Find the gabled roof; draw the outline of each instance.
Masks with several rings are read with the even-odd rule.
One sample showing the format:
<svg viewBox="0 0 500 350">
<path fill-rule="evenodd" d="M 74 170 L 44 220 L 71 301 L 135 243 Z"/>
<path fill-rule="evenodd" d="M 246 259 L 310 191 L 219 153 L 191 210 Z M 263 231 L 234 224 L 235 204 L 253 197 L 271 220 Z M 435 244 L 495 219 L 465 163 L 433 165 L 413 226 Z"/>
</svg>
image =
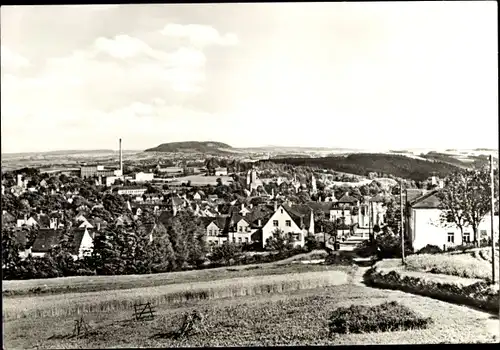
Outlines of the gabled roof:
<svg viewBox="0 0 500 350">
<path fill-rule="evenodd" d="M 417 198 L 410 203 L 411 208 L 419 209 L 432 209 L 439 208 L 441 203 L 440 199 L 438 198 L 437 193 L 439 191 L 432 191 L 424 195 Z"/>
<path fill-rule="evenodd" d="M 309 202 L 305 205 L 309 206 L 312 209 L 316 211 L 322 211 L 325 213 L 329 213 L 331 208 L 332 208 L 332 202 Z"/>
<path fill-rule="evenodd" d="M 380 193 L 376 195 L 375 196 L 370 198 L 368 201 L 371 202 L 376 202 L 378 203 L 383 202 L 385 201 L 385 197 Z"/>
<path fill-rule="evenodd" d="M 149 222 L 144 224 L 146 234 L 151 234 L 154 229 L 156 228 L 156 224 L 152 222 Z"/>
<path fill-rule="evenodd" d="M 13 222 L 15 221 L 15 217 L 11 214 L 8 212 L 4 212 L 6 213 L 2 213 L 2 223 L 8 223 Z"/>
<path fill-rule="evenodd" d="M 48 252 L 50 249 L 58 244 L 63 233 L 63 230 L 45 229 L 40 229 L 37 234 L 32 248 L 32 252 Z"/>
<path fill-rule="evenodd" d="M 406 198 L 407 202 L 411 204 L 411 202 L 424 195 L 425 193 L 425 191 L 420 189 L 406 189 Z"/>
<path fill-rule="evenodd" d="M 173 197 L 172 199 L 172 203 L 177 206 L 182 205 L 184 203 L 184 199 L 177 197 Z"/>
<path fill-rule="evenodd" d="M 202 222 L 206 225 L 204 226 L 207 227 L 212 223 L 214 223 L 218 228 L 224 232 L 227 228 L 228 226 L 228 217 L 224 216 L 218 216 L 216 217 L 203 217 L 201 218 Z"/>
<path fill-rule="evenodd" d="M 40 214 L 38 218 L 38 222 L 41 228 L 48 228 L 50 225 L 50 219 L 48 215 L 44 214 Z"/>
<path fill-rule="evenodd" d="M 13 237 L 16 243 L 20 244 L 24 249 L 27 245 L 27 232 L 24 230 L 20 228 L 16 228 L 14 231 Z"/>
<path fill-rule="evenodd" d="M 350 197 L 348 193 L 346 193 L 337 201 L 340 203 L 357 203 L 358 201 L 357 199 L 351 196 Z"/>
<path fill-rule="evenodd" d="M 299 228 L 302 228 L 302 224 L 305 226 L 303 227 L 307 229 L 309 228 L 310 220 L 310 216 L 312 213 L 312 209 L 306 205 L 299 205 L 289 206 L 285 204 L 281 206 L 287 211 L 291 218 L 292 218 Z"/>
</svg>

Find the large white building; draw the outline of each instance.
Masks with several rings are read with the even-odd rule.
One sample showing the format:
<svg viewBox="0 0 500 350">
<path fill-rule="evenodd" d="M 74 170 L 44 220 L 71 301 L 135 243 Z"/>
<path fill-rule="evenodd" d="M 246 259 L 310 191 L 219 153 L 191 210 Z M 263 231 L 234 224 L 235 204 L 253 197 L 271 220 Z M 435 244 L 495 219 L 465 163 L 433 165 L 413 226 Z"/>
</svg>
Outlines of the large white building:
<svg viewBox="0 0 500 350">
<path fill-rule="evenodd" d="M 146 182 L 153 181 L 154 177 L 154 173 L 148 173 L 140 172 L 135 174 L 135 181 L 138 182 Z"/>
<path fill-rule="evenodd" d="M 133 196 L 142 196 L 147 190 L 146 188 L 140 187 L 121 187 L 123 188 L 119 188 L 117 192 L 119 195 L 123 195 L 125 194 Z"/>
<path fill-rule="evenodd" d="M 416 252 L 427 245 L 434 245 L 441 248 L 470 243 L 476 240 L 479 242 L 483 239 L 487 239 L 491 237 L 491 217 L 488 213 L 480 223 L 477 232 L 478 237 L 475 237 L 471 226 L 466 226 L 463 231 L 463 238 L 460 230 L 454 223 L 443 223 L 441 220 L 442 209 L 440 209 L 440 203 L 439 199 L 436 195 L 437 191 L 431 191 L 411 201 L 408 206 L 406 222 L 406 228 L 407 234 L 412 243 L 413 250 Z M 498 214 L 494 216 L 494 233 L 497 241 L 499 230 L 499 219 Z"/>
</svg>

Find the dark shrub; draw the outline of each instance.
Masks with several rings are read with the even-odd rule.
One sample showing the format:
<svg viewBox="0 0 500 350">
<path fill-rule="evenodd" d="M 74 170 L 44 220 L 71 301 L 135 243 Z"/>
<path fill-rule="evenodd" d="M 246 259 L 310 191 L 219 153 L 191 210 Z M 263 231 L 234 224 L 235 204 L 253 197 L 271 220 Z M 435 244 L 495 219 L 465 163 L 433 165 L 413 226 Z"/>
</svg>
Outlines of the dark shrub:
<svg viewBox="0 0 500 350">
<path fill-rule="evenodd" d="M 377 235 L 375 241 L 377 252 L 378 257 L 383 259 L 388 258 L 397 258 L 401 257 L 401 238 L 399 235 L 392 233 L 389 229 L 387 232 Z M 405 242 L 405 255 L 410 255 L 412 252 L 410 245 L 410 243 L 407 239 Z"/>
<path fill-rule="evenodd" d="M 329 326 L 330 333 L 340 333 L 342 334 L 353 333 L 384 332 L 391 331 L 398 331 L 412 329 L 422 329 L 427 327 L 433 321 L 429 318 L 425 318 L 420 316 L 405 306 L 393 301 L 374 306 L 352 305 L 349 307 L 342 307 L 335 310 L 330 317 Z"/>
<path fill-rule="evenodd" d="M 307 251 L 311 251 L 316 249 L 320 249 L 322 248 L 322 244 L 313 236 L 307 236 L 306 238 L 305 247 Z"/>
<path fill-rule="evenodd" d="M 460 251 L 461 252 L 466 252 L 466 251 L 477 247 L 474 244 L 470 243 L 469 244 L 453 246 L 454 247 L 447 247 L 446 250 L 448 252 Z"/>
<path fill-rule="evenodd" d="M 428 244 L 417 252 L 417 254 L 435 254 L 442 253 L 443 251 L 442 249 L 435 245 L 430 245 Z"/>
<path fill-rule="evenodd" d="M 339 253 L 332 253 L 334 254 L 329 254 L 325 259 L 325 264 L 327 265 L 331 265 L 350 266 L 354 264 L 354 262 L 353 257 L 350 255 Z"/>
<path fill-rule="evenodd" d="M 358 245 L 354 250 L 353 252 L 360 257 L 366 258 L 377 254 L 377 246 L 373 243 L 368 242 L 370 241 L 364 241 Z"/>
</svg>

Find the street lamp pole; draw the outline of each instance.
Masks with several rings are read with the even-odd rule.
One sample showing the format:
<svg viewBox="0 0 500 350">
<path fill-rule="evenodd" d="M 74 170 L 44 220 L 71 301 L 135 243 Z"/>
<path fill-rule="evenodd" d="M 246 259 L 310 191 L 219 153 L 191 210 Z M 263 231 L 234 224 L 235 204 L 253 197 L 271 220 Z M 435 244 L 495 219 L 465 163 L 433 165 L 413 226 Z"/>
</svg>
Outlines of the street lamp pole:
<svg viewBox="0 0 500 350">
<path fill-rule="evenodd" d="M 403 181 L 401 178 L 400 183 L 400 208 L 401 224 L 400 222 L 401 230 L 401 246 L 402 262 L 404 265 L 405 261 L 405 257 L 404 240 L 404 218 L 403 211 L 404 213 L 403 196 Z"/>
<path fill-rule="evenodd" d="M 490 197 L 491 203 L 490 202 L 491 208 L 491 216 L 490 214 L 491 220 L 490 222 L 491 226 L 491 230 L 492 252 L 492 284 L 495 284 L 495 246 L 494 223 L 494 178 L 493 159 L 492 155 L 489 156 L 490 166 L 490 182 L 491 199 Z"/>
</svg>

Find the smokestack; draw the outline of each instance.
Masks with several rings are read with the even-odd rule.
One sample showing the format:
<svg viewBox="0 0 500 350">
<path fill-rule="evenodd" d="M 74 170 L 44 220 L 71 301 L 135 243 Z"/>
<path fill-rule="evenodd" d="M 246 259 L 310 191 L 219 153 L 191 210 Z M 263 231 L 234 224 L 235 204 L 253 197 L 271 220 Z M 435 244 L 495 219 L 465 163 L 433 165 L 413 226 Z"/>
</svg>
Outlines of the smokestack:
<svg viewBox="0 0 500 350">
<path fill-rule="evenodd" d="M 119 159 L 121 175 L 123 175 L 123 171 L 122 154 L 122 141 L 120 137 L 119 142 Z"/>
</svg>

